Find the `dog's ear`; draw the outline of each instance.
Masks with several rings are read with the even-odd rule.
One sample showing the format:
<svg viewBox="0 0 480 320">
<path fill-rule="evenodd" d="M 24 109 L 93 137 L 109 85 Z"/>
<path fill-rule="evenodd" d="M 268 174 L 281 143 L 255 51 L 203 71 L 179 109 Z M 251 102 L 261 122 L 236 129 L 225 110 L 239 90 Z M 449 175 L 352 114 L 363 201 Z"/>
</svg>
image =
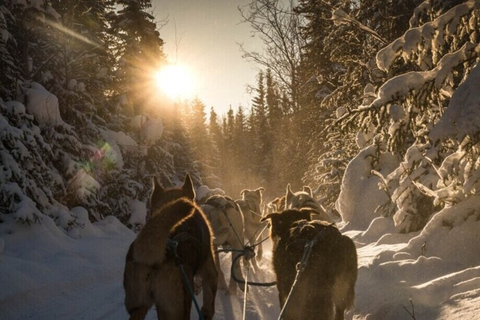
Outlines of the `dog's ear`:
<svg viewBox="0 0 480 320">
<path fill-rule="evenodd" d="M 263 222 L 269 220 L 269 223 L 271 227 L 272 231 L 279 231 L 276 229 L 278 229 L 281 223 L 281 214 L 278 212 L 273 212 L 261 218 L 260 222 Z"/>
<path fill-rule="evenodd" d="M 260 204 L 263 203 L 262 195 L 262 191 L 266 190 L 262 187 L 258 188 L 255 191 L 258 195 L 259 200 Z"/>
<path fill-rule="evenodd" d="M 312 197 L 313 197 L 313 193 L 311 188 L 308 186 L 303 186 L 303 191 L 307 193 Z"/>
<path fill-rule="evenodd" d="M 286 193 L 286 197 L 285 208 L 287 209 L 291 204 L 291 200 L 294 195 L 291 189 L 291 185 L 289 183 L 287 186 Z"/>
<path fill-rule="evenodd" d="M 182 188 L 183 193 L 188 199 L 193 200 L 195 199 L 195 191 L 193 185 L 193 183 L 189 174 L 187 173 L 185 177 L 185 180 L 183 185 Z"/>
<path fill-rule="evenodd" d="M 245 193 L 249 191 L 250 190 L 245 189 L 241 191 L 240 194 L 242 197 L 243 197 Z"/>
<path fill-rule="evenodd" d="M 272 212 L 274 213 L 271 213 L 265 216 L 260 219 L 260 222 L 263 222 L 269 219 L 272 220 L 272 216 L 273 217 L 277 215 L 279 214 L 276 212 Z"/>
<path fill-rule="evenodd" d="M 164 189 L 159 182 L 157 177 L 155 175 L 152 180 L 152 186 L 153 184 L 152 190 L 152 194 L 155 193 L 159 193 L 159 194 L 163 193 Z"/>
<path fill-rule="evenodd" d="M 272 238 L 283 237 L 288 229 L 289 224 L 288 223 L 288 219 L 286 220 L 283 214 L 278 212 L 274 212 L 267 215 L 260 220 L 260 221 L 264 221 L 269 220 L 270 226 L 270 235 Z"/>
<path fill-rule="evenodd" d="M 278 208 L 278 203 L 279 205 L 280 198 L 276 197 L 278 198 L 276 198 L 268 203 L 267 206 L 269 208 L 275 210 Z"/>
</svg>

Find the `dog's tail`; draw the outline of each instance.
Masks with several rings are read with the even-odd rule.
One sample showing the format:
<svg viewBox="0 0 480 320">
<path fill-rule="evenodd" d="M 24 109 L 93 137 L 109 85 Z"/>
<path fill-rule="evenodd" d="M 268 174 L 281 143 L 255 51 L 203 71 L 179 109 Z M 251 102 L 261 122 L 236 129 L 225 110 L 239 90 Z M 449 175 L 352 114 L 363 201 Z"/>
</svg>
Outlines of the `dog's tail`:
<svg viewBox="0 0 480 320">
<path fill-rule="evenodd" d="M 165 206 L 159 211 L 153 213 L 151 218 L 145 225 L 138 235 L 133 245 L 133 259 L 137 262 L 149 265 L 161 264 L 165 259 L 165 255 L 167 243 L 170 233 L 176 226 L 180 224 L 186 219 L 193 215 L 198 207 L 186 198 L 182 198 Z"/>
</svg>

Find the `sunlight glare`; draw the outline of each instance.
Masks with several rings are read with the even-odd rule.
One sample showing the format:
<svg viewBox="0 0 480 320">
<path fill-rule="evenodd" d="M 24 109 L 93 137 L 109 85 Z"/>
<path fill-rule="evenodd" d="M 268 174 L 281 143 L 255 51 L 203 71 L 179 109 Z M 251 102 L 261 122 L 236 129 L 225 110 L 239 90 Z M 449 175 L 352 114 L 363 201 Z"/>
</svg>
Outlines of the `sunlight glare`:
<svg viewBox="0 0 480 320">
<path fill-rule="evenodd" d="M 170 65 L 163 68 L 155 74 L 156 85 L 165 93 L 172 99 L 187 99 L 192 97 L 193 93 L 193 77 L 189 70 L 185 66 L 177 65 Z"/>
</svg>

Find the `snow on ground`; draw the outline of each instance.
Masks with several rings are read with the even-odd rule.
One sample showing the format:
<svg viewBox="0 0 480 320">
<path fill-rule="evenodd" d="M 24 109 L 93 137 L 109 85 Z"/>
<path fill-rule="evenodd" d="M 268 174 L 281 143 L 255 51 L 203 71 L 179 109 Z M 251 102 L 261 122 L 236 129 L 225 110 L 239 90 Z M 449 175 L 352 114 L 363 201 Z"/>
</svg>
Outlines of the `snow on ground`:
<svg viewBox="0 0 480 320">
<path fill-rule="evenodd" d="M 115 218 L 109 217 L 101 222 L 93 224 L 87 223 L 68 235 L 62 231 L 48 217 L 44 217 L 41 224 L 21 225 L 4 216 L 4 222 L 0 224 L 0 320 L 36 319 L 115 320 L 128 318 L 123 303 L 124 295 L 122 280 L 125 254 L 135 235 Z M 425 232 L 405 235 L 395 234 L 392 219 L 376 218 L 366 231 L 349 231 L 345 233 L 354 239 L 357 245 L 359 257 L 359 272 L 355 309 L 347 315 L 347 319 L 412 319 L 408 312 L 414 309 L 416 319 L 477 319 L 480 311 L 480 264 L 474 264 L 478 259 L 455 261 L 452 250 L 438 250 L 438 244 L 419 245 L 420 241 L 425 241 Z M 247 293 L 246 319 L 270 320 L 278 318 L 279 310 L 276 287 L 251 287 Z M 235 295 L 217 294 L 215 319 L 243 319 L 243 294 L 239 289 Z M 275 278 L 270 266 L 271 253 L 267 242 L 267 251 L 261 264 L 261 269 L 255 273 L 249 268 L 248 280 L 270 282 Z M 441 231 L 446 240 L 445 247 L 460 234 L 466 235 L 474 225 L 473 221 L 450 230 L 451 235 L 446 230 Z M 477 243 L 465 242 L 455 246 L 458 251 L 462 245 L 474 255 L 480 256 Z M 221 253 L 221 264 L 228 278 L 229 274 L 230 255 Z M 153 308 L 146 317 L 150 320 L 157 318 Z M 192 309 L 192 319 L 198 318 Z M 201 294 L 198 298 L 201 305 Z"/>
</svg>

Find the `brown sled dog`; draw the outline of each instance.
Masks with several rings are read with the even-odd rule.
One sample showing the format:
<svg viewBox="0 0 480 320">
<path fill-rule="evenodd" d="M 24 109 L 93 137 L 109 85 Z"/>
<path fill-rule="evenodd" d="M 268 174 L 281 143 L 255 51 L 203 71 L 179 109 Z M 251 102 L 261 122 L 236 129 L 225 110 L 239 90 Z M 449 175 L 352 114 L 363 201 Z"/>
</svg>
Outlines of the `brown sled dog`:
<svg viewBox="0 0 480 320">
<path fill-rule="evenodd" d="M 277 275 L 277 284 L 281 308 L 285 304 L 297 273 L 296 267 L 303 257 L 305 245 L 315 238 L 317 242 L 313 245 L 311 253 L 284 310 L 283 319 L 304 319 L 343 320 L 345 309 L 353 308 L 355 283 L 357 278 L 357 258 L 356 249 L 352 240 L 342 235 L 336 227 L 324 221 L 318 220 L 310 221 L 311 209 L 305 210 L 290 209 L 282 212 L 269 214 L 264 219 L 271 219 L 271 231 L 270 235 L 273 243 L 273 260 L 274 270 Z"/>
<path fill-rule="evenodd" d="M 201 209 L 193 203 L 195 194 L 190 177 L 187 173 L 183 187 L 178 188 L 164 189 L 155 181 L 151 199 L 151 217 L 131 245 L 127 254 L 124 274 L 125 304 L 131 320 L 144 319 L 151 306 L 155 303 L 158 319 L 189 320 L 192 301 L 173 252 L 166 247 L 169 239 L 178 241 L 177 253 L 187 275 L 188 281 L 193 289 L 194 283 L 194 276 L 199 274 L 202 278 L 203 298 L 203 306 L 201 310 L 204 319 L 212 319 L 214 314 L 214 305 L 217 286 L 218 275 L 215 267 L 211 229 Z"/>
</svg>

